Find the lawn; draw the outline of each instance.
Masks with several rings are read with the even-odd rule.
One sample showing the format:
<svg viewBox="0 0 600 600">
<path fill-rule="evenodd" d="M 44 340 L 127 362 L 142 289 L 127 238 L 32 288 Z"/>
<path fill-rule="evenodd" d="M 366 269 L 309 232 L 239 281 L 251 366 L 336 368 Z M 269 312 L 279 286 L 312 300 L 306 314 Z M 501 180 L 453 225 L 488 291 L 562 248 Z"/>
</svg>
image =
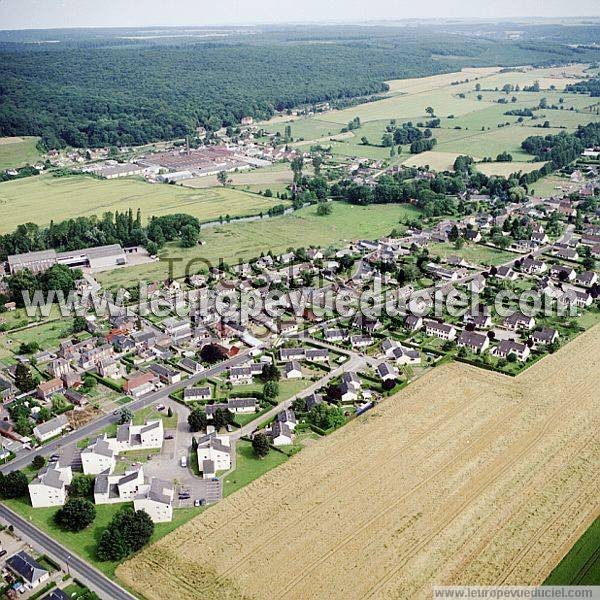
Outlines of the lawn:
<svg viewBox="0 0 600 600">
<path fill-rule="evenodd" d="M 130 208 L 135 211 L 140 207 L 144 220 L 153 215 L 163 215 L 183 212 L 198 217 L 202 222 L 228 215 L 233 216 L 255 214 L 265 211 L 279 201 L 229 188 L 192 189 L 164 184 L 150 184 L 134 179 L 100 180 L 86 175 L 56 178 L 48 174 L 0 183 L 0 203 L 3 207 L 4 217 L 0 226 L 0 233 L 10 232 L 22 223 L 31 222 L 46 226 L 52 219 L 56 221 L 82 216 L 100 215 L 108 211 L 125 211 Z"/>
<path fill-rule="evenodd" d="M 428 248 L 430 255 L 443 257 L 456 256 L 462 257 L 468 261 L 481 265 L 492 266 L 505 263 L 516 257 L 515 255 L 509 252 L 499 250 L 478 244 L 466 244 L 460 249 L 456 249 L 453 244 L 435 244 Z"/>
<path fill-rule="evenodd" d="M 254 191 L 270 189 L 274 192 L 279 191 L 285 191 L 287 186 L 291 185 L 292 181 L 292 173 L 289 163 L 279 163 L 272 166 L 235 173 L 228 173 L 234 187 L 242 190 Z M 220 185 L 216 175 L 196 178 L 184 181 L 182 185 L 186 187 L 198 189 L 217 187 Z M 311 173 L 312 169 L 306 169 L 307 174 Z"/>
<path fill-rule="evenodd" d="M 0 336 L 0 356 L 4 355 L 8 356 L 12 353 L 17 353 L 21 343 L 26 343 L 37 342 L 42 350 L 49 350 L 58 348 L 59 342 L 71 333 L 72 329 L 72 319 L 65 319 L 47 322 L 31 327 Z"/>
<path fill-rule="evenodd" d="M 99 282 L 110 287 L 129 286 L 136 281 L 153 281 L 167 278 L 168 264 L 164 258 L 182 259 L 174 267 L 175 277 L 184 276 L 187 260 L 202 259 L 216 265 L 221 258 L 229 264 L 235 264 L 247 259 L 260 256 L 261 252 L 283 252 L 292 247 L 340 245 L 344 241 L 359 239 L 373 239 L 389 234 L 393 228 L 398 226 L 399 221 L 417 217 L 421 213 L 411 205 L 375 205 L 364 207 L 335 202 L 331 216 L 318 216 L 314 205 L 285 216 L 244 223 L 234 223 L 204 230 L 202 234 L 204 245 L 189 249 L 183 249 L 173 244 L 166 246 L 160 254 L 162 261 L 98 274 L 97 278 Z M 203 266 L 200 262 L 189 271 L 196 273 Z"/>
<path fill-rule="evenodd" d="M 64 531 L 52 520 L 58 508 L 54 507 L 32 509 L 29 499 L 23 498 L 14 500 L 5 500 L 6 505 L 23 517 L 27 519 L 34 525 L 48 534 L 59 543 L 95 566 L 108 577 L 115 579 L 115 570 L 118 564 L 117 562 L 99 562 L 96 556 L 96 547 L 102 533 L 116 513 L 124 506 L 132 506 L 132 503 L 128 503 L 108 505 L 96 505 L 97 516 L 93 524 L 84 530 L 76 533 Z M 183 524 L 199 513 L 201 509 L 190 508 L 174 510 L 172 522 L 155 524 L 155 530 L 151 542 L 153 543 Z"/>
<path fill-rule="evenodd" d="M 28 164 L 30 165 L 38 163 L 42 157 L 36 146 L 38 139 L 37 137 L 4 137 L 0 139 L 0 170 L 11 168 L 17 168 Z"/>
<path fill-rule="evenodd" d="M 600 517 L 593 522 L 593 523 L 545 580 L 544 585 L 576 585 L 580 586 L 600 584 Z"/>
<path fill-rule="evenodd" d="M 253 451 L 251 443 L 240 439 L 236 446 L 236 469 L 227 476 L 223 483 L 223 497 L 227 496 L 245 486 L 265 473 L 278 466 L 287 460 L 288 456 L 272 449 L 265 458 L 261 459 L 256 458 Z"/>
<path fill-rule="evenodd" d="M 449 168 L 457 154 L 467 154 L 480 158 L 496 155 L 506 150 L 510 152 L 516 161 L 528 162 L 532 157 L 523 152 L 520 145 L 527 136 L 557 133 L 562 127 L 572 131 L 577 125 L 600 119 L 584 110 L 592 102 L 588 96 L 560 92 L 571 80 L 564 78 L 562 70 L 547 68 L 522 72 L 499 73 L 497 69 L 466 69 L 462 72 L 415 79 L 391 81 L 388 95 L 377 101 L 354 106 L 344 110 L 328 112 L 317 117 L 297 119 L 291 123 L 293 137 L 303 137 L 305 148 L 320 139 L 324 145 L 331 145 L 334 156 L 389 159 L 389 149 L 378 146 L 387 124 L 394 118 L 398 124 L 409 121 L 425 123 L 429 118 L 425 113 L 425 107 L 432 106 L 442 126 L 433 130 L 433 135 L 438 141 L 436 152 L 428 156 L 410 157 L 406 164 L 428 164 L 436 169 Z M 536 107 L 542 98 L 546 98 L 549 105 L 564 106 L 563 110 L 546 109 L 536 112 L 536 119 L 525 118 L 523 123 L 518 123 L 518 116 L 504 114 L 509 110 Z M 506 83 L 529 85 L 534 81 L 539 81 L 542 88 L 538 93 L 518 92 L 507 95 L 498 90 Z M 327 138 L 336 134 L 336 127 L 341 128 L 357 116 L 361 119 L 361 127 L 353 131 L 350 137 L 331 142 Z M 503 175 L 508 167 L 504 165 L 485 166 L 486 172 Z M 266 125 L 268 131 L 282 131 L 286 124 L 279 122 Z M 574 65 L 566 69 L 572 74 L 581 75 L 584 65 Z M 547 119 L 550 123 L 550 130 L 533 127 L 541 124 Z M 514 164 L 514 171 L 534 168 Z M 364 135 L 372 145 L 363 145 L 359 142 Z M 508 104 L 498 104 L 498 98 L 508 98 Z M 481 92 L 475 91 L 476 80 L 483 87 Z M 450 85 L 457 80 L 468 81 L 457 85 Z M 552 84 L 556 90 L 548 89 Z"/>
<path fill-rule="evenodd" d="M 167 410 L 159 411 L 152 405 L 135 412 L 133 416 L 133 421 L 134 425 L 142 425 L 148 420 L 162 419 L 164 428 L 176 428 L 178 419 L 176 412 L 173 412 L 172 417 L 168 417 Z"/>
</svg>

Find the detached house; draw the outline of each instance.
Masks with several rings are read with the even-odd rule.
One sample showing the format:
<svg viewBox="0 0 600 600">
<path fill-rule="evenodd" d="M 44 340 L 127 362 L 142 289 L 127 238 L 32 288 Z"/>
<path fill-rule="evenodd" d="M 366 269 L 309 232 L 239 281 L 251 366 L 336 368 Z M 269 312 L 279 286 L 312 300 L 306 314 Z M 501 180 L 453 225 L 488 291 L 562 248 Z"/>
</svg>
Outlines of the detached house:
<svg viewBox="0 0 600 600">
<path fill-rule="evenodd" d="M 508 329 L 512 331 L 525 330 L 530 330 L 534 328 L 536 323 L 534 318 L 530 316 L 527 316 L 519 312 L 515 312 L 504 319 L 502 324 L 504 328 Z"/>
<path fill-rule="evenodd" d="M 453 340 L 456 338 L 457 332 L 456 328 L 454 326 L 439 322 L 435 321 L 426 321 L 426 331 L 427 335 L 438 337 L 438 338 L 448 340 Z"/>
<path fill-rule="evenodd" d="M 294 359 L 284 366 L 283 371 L 283 376 L 287 379 L 302 379 L 303 375 L 302 374 L 302 370 L 299 365 Z"/>
<path fill-rule="evenodd" d="M 229 376 L 230 382 L 234 385 L 247 385 L 252 383 L 253 379 L 252 369 L 248 366 L 242 366 L 240 367 L 231 367 L 229 372 Z"/>
<path fill-rule="evenodd" d="M 544 327 L 539 330 L 535 331 L 531 334 L 531 338 L 536 346 L 543 345 L 549 345 L 555 342 L 559 339 L 559 334 L 557 330 L 552 328 Z"/>
<path fill-rule="evenodd" d="M 59 393 L 64 390 L 63 382 L 59 378 L 55 378 L 47 381 L 44 381 L 39 384 L 36 389 L 36 393 L 37 397 L 41 400 L 47 400 L 53 396 L 54 394 Z"/>
<path fill-rule="evenodd" d="M 43 423 L 36 425 L 33 430 L 33 433 L 40 442 L 44 442 L 61 434 L 67 428 L 69 424 L 67 416 L 64 413 Z"/>
<path fill-rule="evenodd" d="M 509 340 L 502 340 L 499 345 L 492 349 L 490 353 L 499 358 L 507 358 L 510 354 L 514 354 L 519 361 L 524 362 L 527 360 L 530 355 L 530 350 L 527 345 Z"/>
<path fill-rule="evenodd" d="M 212 395 L 210 386 L 205 386 L 201 387 L 192 387 L 184 389 L 183 398 L 185 402 L 198 401 L 202 401 L 209 400 Z"/>
<path fill-rule="evenodd" d="M 486 335 L 464 330 L 460 335 L 457 341 L 458 347 L 464 347 L 475 353 L 482 354 L 489 346 L 489 339 Z"/>
</svg>

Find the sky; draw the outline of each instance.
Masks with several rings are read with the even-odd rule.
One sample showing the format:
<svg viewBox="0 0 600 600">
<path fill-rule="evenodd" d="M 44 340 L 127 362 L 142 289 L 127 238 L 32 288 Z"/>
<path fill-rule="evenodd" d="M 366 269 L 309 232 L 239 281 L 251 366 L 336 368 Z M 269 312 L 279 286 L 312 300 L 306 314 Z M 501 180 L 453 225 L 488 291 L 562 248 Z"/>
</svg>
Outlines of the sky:
<svg viewBox="0 0 600 600">
<path fill-rule="evenodd" d="M 56 28 L 65 27 L 99 27 L 188 26 L 299 22 L 361 21 L 418 18 L 476 18 L 588 16 L 600 17 L 600 0 L 478 0 L 337 0 L 79 0 L 0 0 L 0 29 Z"/>
</svg>

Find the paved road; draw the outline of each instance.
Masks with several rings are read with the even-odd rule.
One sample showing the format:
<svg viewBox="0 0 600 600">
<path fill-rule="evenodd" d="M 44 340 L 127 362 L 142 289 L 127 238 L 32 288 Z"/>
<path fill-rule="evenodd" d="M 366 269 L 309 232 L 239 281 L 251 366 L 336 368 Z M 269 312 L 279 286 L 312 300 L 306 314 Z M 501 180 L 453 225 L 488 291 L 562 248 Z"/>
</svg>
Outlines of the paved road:
<svg viewBox="0 0 600 600">
<path fill-rule="evenodd" d="M 13 526 L 19 533 L 32 542 L 34 546 L 39 546 L 53 559 L 63 566 L 65 570 L 67 565 L 71 574 L 80 580 L 102 598 L 108 600 L 135 600 L 135 597 L 83 560 L 71 554 L 57 542 L 5 506 L 0 503 L 0 519 Z"/>
<path fill-rule="evenodd" d="M 65 447 L 92 436 L 111 424 L 119 421 L 119 415 L 108 414 L 39 448 L 29 451 L 22 451 L 17 454 L 16 458 L 0 468 L 0 472 L 6 473 L 14 470 L 21 469 L 30 464 L 35 455 L 49 456 L 62 451 Z M 134 412 L 156 403 L 163 402 L 168 395 L 178 390 L 188 386 L 204 378 L 215 376 L 246 360 L 250 349 L 246 349 L 235 357 L 212 367 L 172 385 L 164 387 L 129 403 L 125 407 Z"/>
</svg>

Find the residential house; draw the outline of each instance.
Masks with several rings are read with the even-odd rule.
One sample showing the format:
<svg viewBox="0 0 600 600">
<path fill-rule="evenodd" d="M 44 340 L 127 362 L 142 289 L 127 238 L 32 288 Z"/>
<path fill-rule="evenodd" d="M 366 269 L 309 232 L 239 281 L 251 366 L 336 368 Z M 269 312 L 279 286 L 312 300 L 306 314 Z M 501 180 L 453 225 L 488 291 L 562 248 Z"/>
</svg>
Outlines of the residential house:
<svg viewBox="0 0 600 600">
<path fill-rule="evenodd" d="M 248 366 L 239 366 L 237 367 L 231 367 L 229 373 L 229 378 L 230 382 L 234 385 L 247 385 L 252 383 L 253 379 L 252 369 Z"/>
<path fill-rule="evenodd" d="M 33 508 L 43 507 L 60 506 L 64 505 L 67 495 L 66 487 L 71 483 L 72 477 L 71 466 L 62 466 L 57 462 L 49 464 L 40 470 L 35 478 L 28 485 L 31 504 Z"/>
<path fill-rule="evenodd" d="M 421 356 L 419 351 L 415 349 L 410 348 L 399 345 L 392 352 L 392 357 L 399 366 L 411 365 L 416 365 L 421 363 Z"/>
<path fill-rule="evenodd" d="M 294 431 L 297 424 L 297 420 L 294 411 L 291 409 L 286 409 L 277 414 L 276 421 L 287 426 L 290 430 Z"/>
<path fill-rule="evenodd" d="M 154 523 L 169 522 L 172 520 L 173 510 L 174 488 L 172 483 L 168 481 L 153 477 L 149 484 L 143 484 L 138 487 L 138 491 L 134 499 L 134 511 L 142 510 L 147 513 Z"/>
<path fill-rule="evenodd" d="M 573 281 L 577 278 L 577 273 L 575 269 L 569 266 L 561 265 L 560 264 L 551 266 L 550 271 L 550 276 L 561 281 L 567 282 L 568 281 Z"/>
<path fill-rule="evenodd" d="M 115 469 L 116 463 L 116 446 L 114 438 L 110 438 L 105 434 L 97 438 L 81 451 L 81 455 L 82 467 L 84 474 L 93 475 L 97 475 L 106 471 L 111 472 Z"/>
<path fill-rule="evenodd" d="M 583 271 L 576 276 L 575 282 L 576 284 L 584 287 L 589 288 L 593 287 L 594 285 L 598 283 L 598 276 L 596 272 L 590 271 Z"/>
<path fill-rule="evenodd" d="M 94 500 L 96 504 L 112 504 L 133 501 L 136 495 L 138 495 L 141 487 L 144 483 L 143 470 L 141 466 L 139 468 L 126 471 L 124 475 L 112 474 L 107 471 L 101 473 L 96 476 L 94 484 Z"/>
<path fill-rule="evenodd" d="M 135 450 L 158 449 L 162 448 L 164 433 L 163 423 L 162 419 L 147 420 L 143 425 L 134 425 L 133 422 L 118 425 L 115 446 L 116 452 Z"/>
<path fill-rule="evenodd" d="M 346 339 L 348 335 L 346 330 L 340 329 L 328 329 L 324 331 L 324 337 L 327 342 L 337 342 L 342 341 Z"/>
<path fill-rule="evenodd" d="M 391 365 L 385 362 L 383 362 L 376 366 L 378 367 L 376 369 L 378 375 L 382 381 L 395 380 L 399 377 L 398 371 Z"/>
<path fill-rule="evenodd" d="M 299 379 L 303 378 L 303 374 L 300 366 L 297 361 L 293 360 L 285 364 L 283 371 L 284 379 Z"/>
<path fill-rule="evenodd" d="M 39 399 L 43 400 L 47 400 L 55 394 L 61 392 L 64 388 L 63 383 L 59 378 L 54 378 L 47 381 L 44 381 L 39 384 L 36 389 L 36 394 Z"/>
<path fill-rule="evenodd" d="M 372 337 L 367 335 L 351 335 L 350 338 L 350 343 L 353 348 L 364 348 L 371 345 L 375 342 Z"/>
<path fill-rule="evenodd" d="M 413 332 L 419 331 L 423 326 L 423 321 L 422 317 L 410 314 L 405 317 L 404 324 L 405 328 L 410 331 Z"/>
<path fill-rule="evenodd" d="M 306 408 L 307 412 L 309 412 L 316 406 L 323 403 L 323 398 L 320 394 L 313 393 L 307 397 L 306 398 Z"/>
<path fill-rule="evenodd" d="M 298 347 L 291 348 L 280 348 L 280 360 L 282 361 L 301 360 L 306 358 L 306 349 Z"/>
<path fill-rule="evenodd" d="M 553 255 L 561 259 L 565 260 L 576 261 L 579 259 L 579 255 L 576 250 L 571 248 L 555 247 L 553 250 Z"/>
<path fill-rule="evenodd" d="M 455 339 L 457 334 L 457 330 L 454 326 L 441 322 L 431 320 L 426 322 L 425 326 L 427 335 L 432 336 L 438 337 L 438 338 L 451 341 Z"/>
<path fill-rule="evenodd" d="M 156 375 L 157 375 L 161 382 L 168 385 L 181 381 L 181 372 L 178 371 L 170 367 L 162 365 L 163 364 L 153 363 L 149 368 L 150 371 Z"/>
<path fill-rule="evenodd" d="M 525 330 L 530 330 L 534 328 L 536 323 L 535 319 L 531 316 L 527 316 L 519 312 L 515 312 L 504 319 L 502 325 L 503 327 L 512 331 Z"/>
<path fill-rule="evenodd" d="M 61 434 L 67 428 L 69 424 L 67 416 L 64 413 L 43 423 L 36 425 L 33 430 L 33 434 L 40 442 L 44 442 Z"/>
<path fill-rule="evenodd" d="M 34 589 L 49 579 L 50 575 L 48 571 L 37 561 L 25 551 L 20 551 L 6 560 L 6 566 L 17 578 L 23 580 L 27 588 Z"/>
<path fill-rule="evenodd" d="M 306 351 L 306 359 L 310 361 L 319 362 L 327 362 L 329 359 L 329 353 L 327 349 L 321 348 L 308 348 Z"/>
<path fill-rule="evenodd" d="M 522 272 L 530 275 L 535 274 L 541 274 L 545 272 L 548 268 L 545 262 L 535 259 L 530 258 L 526 258 L 521 261 L 520 268 Z"/>
<path fill-rule="evenodd" d="M 464 347 L 475 353 L 482 354 L 489 346 L 489 339 L 486 335 L 470 331 L 463 330 L 461 333 L 457 341 L 458 347 Z"/>
<path fill-rule="evenodd" d="M 200 401 L 209 400 L 212 396 L 211 386 L 203 386 L 201 387 L 192 387 L 184 389 L 183 398 L 185 402 Z"/>
<path fill-rule="evenodd" d="M 293 442 L 293 431 L 284 423 L 278 422 L 280 421 L 275 421 L 272 426 L 269 435 L 271 438 L 273 446 L 278 446 L 291 445 Z"/>
<path fill-rule="evenodd" d="M 495 277 L 502 280 L 515 281 L 518 277 L 517 273 L 509 266 L 504 265 L 497 268 L 496 271 Z"/>
<path fill-rule="evenodd" d="M 257 398 L 229 398 L 227 401 L 227 409 L 231 412 L 237 414 L 246 414 L 255 412 L 258 405 L 258 401 Z"/>
<path fill-rule="evenodd" d="M 498 358 L 506 358 L 512 354 L 521 362 L 525 362 L 530 355 L 530 350 L 527 345 L 510 340 L 503 340 L 494 348 L 492 348 L 491 353 Z"/>
<path fill-rule="evenodd" d="M 559 339 L 559 334 L 557 330 L 552 328 L 547 327 L 543 327 L 539 330 L 534 331 L 531 335 L 532 340 L 536 346 L 553 344 L 555 342 Z"/>
<path fill-rule="evenodd" d="M 160 378 L 154 372 L 148 372 L 146 373 L 138 373 L 130 375 L 123 385 L 124 392 L 136 398 L 138 398 L 146 394 L 155 390 Z"/>
<path fill-rule="evenodd" d="M 203 478 L 212 478 L 217 471 L 225 471 L 231 469 L 231 450 L 227 438 L 215 436 L 206 436 L 198 441 L 197 455 L 198 463 L 201 467 L 203 471 Z"/>
</svg>

